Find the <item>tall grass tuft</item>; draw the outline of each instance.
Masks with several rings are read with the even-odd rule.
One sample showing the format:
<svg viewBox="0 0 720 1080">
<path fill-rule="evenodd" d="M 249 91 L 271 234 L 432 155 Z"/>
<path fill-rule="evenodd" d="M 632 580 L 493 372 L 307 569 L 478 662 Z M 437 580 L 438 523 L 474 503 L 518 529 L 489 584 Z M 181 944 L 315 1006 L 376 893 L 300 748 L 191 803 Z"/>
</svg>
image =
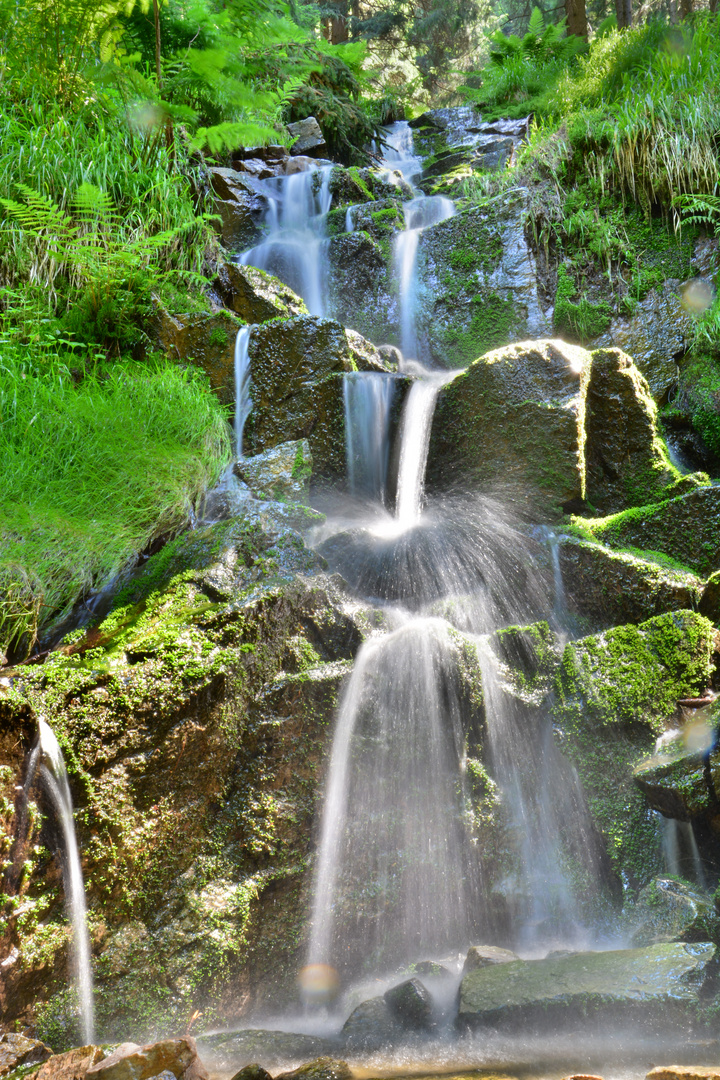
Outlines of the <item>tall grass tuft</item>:
<svg viewBox="0 0 720 1080">
<path fill-rule="evenodd" d="M 87 591 L 104 586 L 157 537 L 181 529 L 207 486 L 215 483 L 230 454 L 229 434 L 223 411 L 198 374 L 164 362 L 119 365 L 76 378 L 57 356 L 31 359 L 21 350 L 4 346 L 0 363 L 0 458 L 3 462 L 3 481 L 0 496 L 0 650 L 29 652 L 42 629 L 63 616 Z"/>
</svg>

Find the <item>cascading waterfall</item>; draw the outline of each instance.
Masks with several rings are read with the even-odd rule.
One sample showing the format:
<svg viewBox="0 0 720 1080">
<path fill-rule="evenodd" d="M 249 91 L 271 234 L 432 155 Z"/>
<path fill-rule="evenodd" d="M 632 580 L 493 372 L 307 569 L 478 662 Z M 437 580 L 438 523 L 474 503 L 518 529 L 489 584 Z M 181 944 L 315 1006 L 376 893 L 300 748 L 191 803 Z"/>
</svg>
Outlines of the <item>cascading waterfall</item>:
<svg viewBox="0 0 720 1080">
<path fill-rule="evenodd" d="M 385 504 L 390 434 L 390 417 L 396 382 L 391 374 L 371 373 L 346 373 L 343 386 L 347 468 L 349 487 L 352 494 L 372 499 Z"/>
<path fill-rule="evenodd" d="M 94 1042 L 93 986 L 90 945 L 84 884 L 74 824 L 72 800 L 63 755 L 54 733 L 47 723 L 39 719 L 39 742 L 30 763 L 26 785 L 28 791 L 34 779 L 35 771 L 40 763 L 40 779 L 55 812 L 63 836 L 64 856 L 62 871 L 67 913 L 73 929 L 73 958 L 84 1040 L 86 1045 Z"/>
<path fill-rule="evenodd" d="M 432 373 L 424 371 L 423 377 L 415 380 L 409 392 L 403 412 L 400 435 L 401 441 L 397 486 L 396 519 L 401 528 L 409 528 L 418 522 L 421 512 L 431 426 L 435 407 L 440 389 L 455 377 L 458 372 L 444 373 Z"/>
<path fill-rule="evenodd" d="M 451 200 L 441 196 L 422 196 L 404 204 L 405 229 L 396 237 L 394 256 L 399 292 L 401 349 L 405 357 L 420 359 L 416 330 L 417 300 L 418 283 L 417 276 L 417 251 L 420 237 L 423 230 L 453 216 L 455 209 Z"/>
<path fill-rule="evenodd" d="M 268 199 L 268 210 L 265 217 L 267 236 L 256 246 L 242 253 L 239 260 L 241 264 L 254 266 L 279 278 L 303 298 L 311 314 L 322 317 L 325 313 L 325 298 L 324 219 L 331 206 L 330 178 L 332 166 L 324 165 L 312 169 L 257 183 Z"/>
<path fill-rule="evenodd" d="M 235 399 L 235 416 L 234 423 L 236 456 L 239 460 L 243 455 L 243 439 L 244 427 L 252 409 L 252 402 L 250 391 L 251 375 L 249 357 L 249 345 L 252 326 L 246 326 L 239 329 L 236 339 L 234 358 Z"/>
<path fill-rule="evenodd" d="M 411 619 L 386 637 L 369 641 L 361 648 L 339 709 L 324 809 L 313 906 L 309 964 L 356 965 L 360 959 L 410 961 L 422 953 L 465 944 L 468 932 L 465 876 L 467 861 L 462 832 L 462 806 L 458 785 L 463 745 L 460 703 L 448 680 L 449 656 L 456 650 L 449 625 L 438 618 Z"/>
</svg>

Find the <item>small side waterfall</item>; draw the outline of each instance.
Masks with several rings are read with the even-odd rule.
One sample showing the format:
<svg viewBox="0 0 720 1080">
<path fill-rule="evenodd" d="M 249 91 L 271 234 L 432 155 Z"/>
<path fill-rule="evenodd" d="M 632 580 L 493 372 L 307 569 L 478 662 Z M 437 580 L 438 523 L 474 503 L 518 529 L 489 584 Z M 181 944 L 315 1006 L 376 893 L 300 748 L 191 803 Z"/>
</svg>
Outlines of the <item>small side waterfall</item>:
<svg viewBox="0 0 720 1080">
<path fill-rule="evenodd" d="M 699 886 L 706 887 L 706 879 L 702 860 L 696 840 L 692 823 L 662 817 L 661 821 L 663 854 L 668 874 L 693 880 Z"/>
<path fill-rule="evenodd" d="M 63 837 L 64 855 L 62 870 L 67 912 L 73 928 L 73 956 L 83 1030 L 83 1037 L 86 1045 L 94 1042 L 93 982 L 91 964 L 91 955 L 84 884 L 74 824 L 72 800 L 63 755 L 52 729 L 43 720 L 39 720 L 39 753 L 35 760 L 35 767 L 41 760 L 40 775 L 43 786 L 54 808 Z"/>
<path fill-rule="evenodd" d="M 333 166 L 325 165 L 314 169 L 264 181 L 260 185 L 268 197 L 269 208 L 264 219 L 268 235 L 259 244 L 240 255 L 241 264 L 254 266 L 279 278 L 303 298 L 311 314 L 321 316 L 325 315 L 325 301 L 324 218 L 331 206 L 330 178 Z"/>
<path fill-rule="evenodd" d="M 349 486 L 352 494 L 369 498 L 385 503 L 390 439 L 390 416 L 395 390 L 396 381 L 393 376 L 379 373 L 351 373 L 345 375 L 343 384 L 347 467 Z"/>
<path fill-rule="evenodd" d="M 251 376 L 249 358 L 249 345 L 252 326 L 240 327 L 236 339 L 234 361 L 235 393 L 235 416 L 234 423 L 236 455 L 238 459 L 243 457 L 243 436 L 245 424 L 252 409 L 252 400 L 250 394 L 250 388 Z"/>
</svg>

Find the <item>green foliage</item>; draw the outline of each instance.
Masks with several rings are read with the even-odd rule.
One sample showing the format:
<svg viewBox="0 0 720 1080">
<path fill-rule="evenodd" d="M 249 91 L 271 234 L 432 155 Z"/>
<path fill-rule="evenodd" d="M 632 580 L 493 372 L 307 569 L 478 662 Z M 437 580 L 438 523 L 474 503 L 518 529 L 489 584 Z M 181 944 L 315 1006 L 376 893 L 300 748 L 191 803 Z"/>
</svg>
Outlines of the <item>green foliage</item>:
<svg viewBox="0 0 720 1080">
<path fill-rule="evenodd" d="M 577 288 L 573 279 L 563 264 L 558 271 L 558 278 L 554 312 L 554 324 L 556 329 L 581 343 L 586 343 L 604 332 L 610 324 L 612 312 L 609 304 L 603 301 L 596 304 L 591 303 L 584 293 L 576 303 L 572 298 L 577 294 Z"/>
<path fill-rule="evenodd" d="M 207 486 L 215 481 L 230 452 L 224 414 L 199 377 L 168 364 L 122 365 L 95 374 L 83 373 L 79 385 L 68 367 L 48 353 L 33 360 L 27 350 L 4 340 L 0 365 L 0 456 L 4 462 L 0 512 L 0 648 L 29 649 L 41 629 L 68 609 L 83 593 L 106 584 L 155 538 L 181 528 Z"/>
</svg>

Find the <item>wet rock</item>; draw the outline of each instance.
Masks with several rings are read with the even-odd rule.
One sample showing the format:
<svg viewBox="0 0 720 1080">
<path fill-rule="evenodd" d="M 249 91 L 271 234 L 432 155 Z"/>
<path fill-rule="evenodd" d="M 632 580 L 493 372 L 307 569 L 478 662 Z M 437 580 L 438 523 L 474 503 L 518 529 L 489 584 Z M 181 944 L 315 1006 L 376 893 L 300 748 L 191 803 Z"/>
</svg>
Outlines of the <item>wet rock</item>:
<svg viewBox="0 0 720 1080">
<path fill-rule="evenodd" d="M 257 324 L 276 318 L 287 318 L 295 315 L 308 314 L 304 301 L 278 279 L 254 267 L 239 265 L 235 263 L 224 262 L 219 266 L 215 289 L 225 305 L 248 324 Z"/>
<path fill-rule="evenodd" d="M 677 281 L 666 281 L 661 291 L 653 290 L 638 304 L 630 318 L 614 320 L 607 333 L 593 343 L 593 347 L 608 346 L 618 348 L 631 357 L 648 384 L 653 398 L 658 403 L 666 401 L 670 390 L 676 386 L 679 377 L 678 358 L 684 354 L 694 334 L 692 317 L 683 306 Z"/>
<path fill-rule="evenodd" d="M 308 484 L 312 471 L 312 457 L 307 439 L 281 444 L 254 457 L 241 459 L 234 465 L 234 471 L 248 486 L 255 497 L 281 501 L 290 501 L 309 504 Z"/>
<path fill-rule="evenodd" d="M 0 1077 L 18 1068 L 42 1063 L 52 1056 L 52 1050 L 41 1041 L 29 1038 L 23 1035 L 8 1032 L 0 1036 Z"/>
<path fill-rule="evenodd" d="M 461 1025 L 535 1028 L 546 1034 L 549 1028 L 569 1026 L 580 1023 L 584 1028 L 588 1021 L 645 1023 L 662 1031 L 675 1026 L 682 1030 L 698 1013 L 702 986 L 711 968 L 716 949 L 711 943 L 693 945 L 661 944 L 647 948 L 594 953 L 578 953 L 571 956 L 522 961 L 488 967 L 468 973 L 461 982 L 458 1020 Z"/>
<path fill-rule="evenodd" d="M 720 1067 L 712 1066 L 708 1067 L 693 1065 L 689 1066 L 683 1065 L 668 1065 L 654 1068 L 646 1074 L 646 1080 L 720 1080 Z"/>
<path fill-rule="evenodd" d="M 282 443 L 304 439 L 309 442 L 316 473 L 322 478 L 342 475 L 344 471 L 344 429 L 343 374 L 354 368 L 344 328 L 336 322 L 309 316 L 299 316 L 282 322 L 270 322 L 257 327 L 251 334 L 249 345 L 253 408 L 245 428 L 245 439 L 248 451 L 255 455 Z"/>
<path fill-rule="evenodd" d="M 393 1014 L 404 1026 L 414 1029 L 426 1029 L 430 1026 L 433 1005 L 430 993 L 418 978 L 412 978 L 384 992 L 384 999 Z"/>
<path fill-rule="evenodd" d="M 518 955 L 510 950 L 495 946 L 472 946 L 467 953 L 463 968 L 463 976 L 471 971 L 489 966 L 511 962 L 519 959 Z"/>
<path fill-rule="evenodd" d="M 633 773 L 635 782 L 644 795 L 650 807 L 667 817 L 685 822 L 706 817 L 720 829 L 720 821 L 714 822 L 720 797 L 720 776 L 709 767 L 708 755 L 713 739 L 713 733 L 720 717 L 718 706 L 714 703 L 693 711 L 690 732 L 679 731 L 676 738 L 665 743 L 660 751 L 638 765 Z"/>
<path fill-rule="evenodd" d="M 83 1080 L 90 1068 L 103 1059 L 105 1055 L 101 1047 L 91 1045 L 75 1048 L 62 1054 L 54 1055 L 48 1058 L 37 1072 L 33 1074 L 33 1080 Z"/>
<path fill-rule="evenodd" d="M 409 970 L 414 974 L 422 977 L 439 978 L 445 979 L 452 977 L 452 972 L 442 964 L 435 961 L 427 960 L 420 961 L 412 965 Z"/>
<path fill-rule="evenodd" d="M 123 1043 L 105 1058 L 89 1068 L 86 1075 L 97 1080 L 146 1080 L 168 1071 L 178 1080 L 208 1080 L 208 1073 L 199 1059 L 195 1039 L 186 1035 L 180 1039 L 168 1039 L 142 1046 L 132 1043 Z"/>
<path fill-rule="evenodd" d="M 429 451 L 427 483 L 430 489 L 446 488 L 451 485 L 486 491 L 496 490 L 527 505 L 528 498 L 536 500 L 544 512 L 559 515 L 563 504 L 581 495 L 583 487 L 581 382 L 580 376 L 589 355 L 582 350 L 559 341 L 540 341 L 514 345 L 484 355 L 440 392 L 434 416 Z"/>
<path fill-rule="evenodd" d="M 720 570 L 710 575 L 705 584 L 698 608 L 698 610 L 716 624 L 720 623 Z"/>
<path fill-rule="evenodd" d="M 307 155 L 315 158 L 324 156 L 327 152 L 327 146 L 320 125 L 315 117 L 311 116 L 301 120 L 287 125 L 288 133 L 294 141 L 289 149 L 292 156 Z"/>
<path fill-rule="evenodd" d="M 363 1002 L 355 1008 L 346 1021 L 342 1029 L 341 1036 L 345 1049 L 354 1052 L 371 1052 L 393 1043 L 402 1037 L 404 1029 L 383 997 L 379 996 Z"/>
<path fill-rule="evenodd" d="M 666 878 L 656 878 L 641 891 L 625 918 L 625 929 L 630 935 L 630 945 L 642 947 L 663 942 L 682 941 L 690 942 L 712 940 L 720 928 L 720 921 L 714 911 L 712 896 L 684 882 Z"/>
<path fill-rule="evenodd" d="M 375 371 L 386 373 L 392 369 L 386 359 L 384 354 L 355 330 L 346 330 L 346 337 L 351 357 L 358 371 Z"/>
<path fill-rule="evenodd" d="M 216 195 L 215 208 L 221 219 L 219 229 L 222 242 L 229 249 L 238 251 L 252 246 L 260 235 L 268 203 L 267 198 L 255 189 L 248 174 L 244 175 L 232 169 L 215 167 L 209 169 L 211 184 Z"/>
<path fill-rule="evenodd" d="M 190 364 L 202 368 L 208 377 L 212 390 L 223 404 L 234 404 L 235 398 L 234 358 L 237 333 L 242 323 L 237 317 L 229 312 L 219 312 L 215 314 L 185 314 L 172 316 L 163 307 L 158 306 L 151 333 L 160 348 L 172 359 L 184 365 Z"/>
<path fill-rule="evenodd" d="M 441 367 L 465 366 L 487 352 L 512 342 L 539 338 L 551 332 L 551 324 L 539 304 L 535 258 L 525 236 L 528 196 L 524 189 L 516 189 L 494 205 L 491 212 L 478 207 L 470 209 L 424 230 L 418 242 L 416 320 L 418 340 Z"/>
<path fill-rule="evenodd" d="M 289 1072 L 282 1073 L 274 1080 L 351 1080 L 352 1071 L 346 1062 L 329 1057 L 320 1057 L 315 1060 L 301 1066 Z"/>
<path fill-rule="evenodd" d="M 234 153 L 233 166 L 237 163 L 241 163 L 248 159 L 257 160 L 273 164 L 280 161 L 287 161 L 289 157 L 289 151 L 285 146 L 278 144 L 270 144 L 268 145 L 252 147 L 242 147 L 235 150 Z"/>
<path fill-rule="evenodd" d="M 271 1074 L 258 1064 L 249 1064 L 234 1074 L 231 1080 L 272 1080 Z"/>
<path fill-rule="evenodd" d="M 357 230 L 352 233 L 344 233 L 332 237 L 327 244 L 329 275 L 328 309 L 336 319 L 359 332 L 369 339 L 382 340 L 396 335 L 399 322 L 399 311 L 396 292 L 393 287 L 390 243 L 382 244 L 365 230 Z"/>
<path fill-rule="evenodd" d="M 657 736 L 674 722 L 678 699 L 701 694 L 708 684 L 716 635 L 712 624 L 693 611 L 681 611 L 657 616 L 639 625 L 622 626 L 567 643 L 555 680 L 555 702 L 552 709 L 554 727 L 564 755 L 577 769 L 596 828 L 602 835 L 614 837 L 608 856 L 616 873 L 639 888 L 662 871 L 657 821 L 633 778 L 632 770 L 653 753 Z"/>
<path fill-rule="evenodd" d="M 643 507 L 642 512 L 632 510 L 597 521 L 587 522 L 588 527 L 597 538 L 611 548 L 631 548 L 649 552 L 660 552 L 704 576 L 714 574 L 720 567 L 720 488 L 713 486 L 703 486 L 677 498 Z M 708 596 L 707 604 L 712 604 L 714 585 Z"/>
<path fill-rule="evenodd" d="M 600 544 L 582 541 L 572 537 L 562 537 L 559 546 L 559 561 L 568 601 L 573 611 L 599 620 L 607 626 L 639 622 L 668 611 L 695 608 L 704 592 L 702 579 L 695 574 L 651 561 L 625 551 L 615 551 Z"/>
<path fill-rule="evenodd" d="M 585 499 L 606 514 L 652 502 L 665 489 L 677 479 L 677 474 L 670 464 L 665 450 L 658 437 L 656 409 L 647 384 L 630 358 L 618 350 L 603 349 L 593 352 L 591 363 L 586 373 L 587 385 L 585 396 L 585 454 L 586 472 Z"/>
<path fill-rule="evenodd" d="M 239 1031 L 198 1038 L 202 1058 L 208 1061 L 215 1070 L 225 1070 L 238 1068 L 242 1062 L 259 1062 L 265 1065 L 251 1064 L 249 1068 L 272 1068 L 287 1062 L 319 1057 L 332 1052 L 332 1044 L 326 1040 L 312 1036 L 265 1029 L 248 1029 Z M 248 1076 L 246 1080 L 254 1080 L 254 1077 Z"/>
</svg>

